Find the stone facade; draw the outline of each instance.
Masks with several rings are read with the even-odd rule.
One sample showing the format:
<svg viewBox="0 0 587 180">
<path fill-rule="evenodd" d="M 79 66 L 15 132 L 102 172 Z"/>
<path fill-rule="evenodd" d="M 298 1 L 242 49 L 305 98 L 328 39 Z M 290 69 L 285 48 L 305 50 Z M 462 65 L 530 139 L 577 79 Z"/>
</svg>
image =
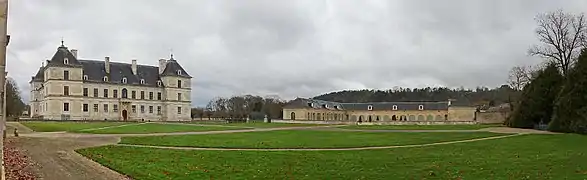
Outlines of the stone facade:
<svg viewBox="0 0 587 180">
<path fill-rule="evenodd" d="M 458 121 L 460 122 L 475 121 L 475 107 L 452 107 L 450 101 L 438 102 L 383 102 L 361 103 L 344 103 L 332 102 L 310 99 L 297 98 L 285 106 L 283 112 L 283 120 L 328 121 L 362 122 L 366 123 L 371 122 L 412 121 Z"/>
<path fill-rule="evenodd" d="M 116 62 L 110 62 L 110 57 L 105 57 L 104 61 L 98 60 L 86 60 L 78 59 L 78 50 L 70 50 L 63 45 L 58 48 L 52 59 L 47 61 L 47 65 L 40 68 L 35 76 L 31 78 L 30 116 L 33 118 L 55 120 L 90 120 L 155 121 L 182 121 L 191 120 L 190 110 L 191 106 L 191 78 L 172 56 L 168 59 L 159 59 L 159 66 L 138 65 L 136 60 L 132 60 L 132 64 Z"/>
</svg>

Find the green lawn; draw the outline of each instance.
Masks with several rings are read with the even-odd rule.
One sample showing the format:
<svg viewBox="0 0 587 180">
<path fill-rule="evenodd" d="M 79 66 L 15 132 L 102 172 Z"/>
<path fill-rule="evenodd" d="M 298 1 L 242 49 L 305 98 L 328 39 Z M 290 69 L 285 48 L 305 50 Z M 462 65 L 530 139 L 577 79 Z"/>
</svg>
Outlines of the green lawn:
<svg viewBox="0 0 587 180">
<path fill-rule="evenodd" d="M 423 144 L 436 142 L 460 140 L 503 135 L 494 133 L 485 132 L 463 133 L 447 133 L 443 132 L 431 133 L 400 133 L 378 132 L 360 132 L 338 131 L 283 130 L 279 131 L 251 132 L 224 134 L 190 135 L 168 136 L 132 137 L 123 137 L 121 143 L 126 144 L 154 145 L 167 146 L 198 147 L 215 147 L 238 148 L 326 148 L 349 147 L 382 146 L 416 144 Z"/>
<path fill-rule="evenodd" d="M 69 131 L 77 131 L 85 129 L 98 128 L 112 126 L 117 126 L 126 124 L 130 124 L 127 122 L 21 122 L 22 125 L 24 125 L 37 132 L 46 132 Z"/>
<path fill-rule="evenodd" d="M 143 124 L 128 126 L 119 127 L 103 129 L 88 131 L 80 131 L 84 133 L 103 134 L 132 134 L 155 133 L 161 133 L 182 132 L 188 132 L 211 131 L 229 130 L 242 129 L 248 129 L 246 128 L 232 127 L 210 126 L 202 126 L 187 124 L 166 124 L 150 123 L 146 123 L 148 124 Z"/>
<path fill-rule="evenodd" d="M 190 123 L 195 124 L 199 124 L 208 125 L 212 124 L 217 125 L 234 126 L 247 127 L 264 128 L 285 127 L 297 127 L 316 126 L 324 126 L 327 124 L 313 124 L 293 123 L 266 123 L 258 121 L 251 122 L 247 123 L 245 122 L 231 123 L 215 122 L 197 121 L 193 121 Z"/>
<path fill-rule="evenodd" d="M 354 129 L 375 130 L 474 130 L 491 127 L 499 127 L 502 125 L 490 124 L 485 124 L 481 125 L 352 125 L 339 127 L 339 128 L 350 129 Z"/>
<path fill-rule="evenodd" d="M 311 180 L 320 179 L 362 179 L 366 180 L 391 179 L 480 179 L 503 180 L 518 179 L 523 180 L 558 179 L 581 180 L 587 178 L 587 145 L 578 142 L 587 142 L 587 136 L 567 134 L 563 135 L 528 135 L 499 139 L 457 144 L 412 148 L 352 151 L 290 151 L 268 152 L 240 151 L 192 151 L 110 146 L 78 150 L 78 152 L 110 168 L 128 175 L 135 179 L 176 179 L 180 180 L 205 179 L 303 179 Z"/>
</svg>

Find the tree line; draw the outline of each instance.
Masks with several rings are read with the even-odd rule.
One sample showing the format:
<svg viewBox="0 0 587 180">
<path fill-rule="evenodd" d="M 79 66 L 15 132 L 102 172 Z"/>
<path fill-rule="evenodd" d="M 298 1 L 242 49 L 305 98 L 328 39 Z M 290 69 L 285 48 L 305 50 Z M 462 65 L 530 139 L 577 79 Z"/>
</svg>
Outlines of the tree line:
<svg viewBox="0 0 587 180">
<path fill-rule="evenodd" d="M 539 67 L 530 73 L 526 72 L 529 78 L 519 82 L 526 81 L 520 84 L 522 92 L 513 111 L 504 124 L 511 127 L 524 128 L 535 128 L 544 124 L 549 131 L 587 134 L 587 24 L 583 13 L 575 14 L 567 13 L 559 10 L 537 15 L 536 20 L 538 26 L 535 31 L 540 42 L 529 50 L 529 54 L 539 56 L 544 59 L 544 66 Z M 519 69 L 512 69 L 511 74 L 520 73 Z M 510 79 L 515 81 L 517 76 L 510 74 Z"/>
<path fill-rule="evenodd" d="M 192 118 L 201 120 L 206 119 L 210 120 L 215 119 L 227 119 L 242 120 L 247 118 L 256 120 L 263 119 L 267 114 L 267 118 L 274 119 L 278 119 L 282 118 L 282 110 L 286 102 L 277 97 L 265 97 L 250 95 L 246 95 L 242 96 L 234 96 L 225 98 L 223 97 L 217 97 L 209 101 L 206 107 L 192 108 Z"/>
<path fill-rule="evenodd" d="M 20 91 L 15 81 L 11 78 L 7 78 L 6 85 L 6 109 L 7 117 L 16 117 L 22 115 L 22 112 L 27 109 L 25 104 L 22 100 Z"/>
<path fill-rule="evenodd" d="M 407 88 L 397 88 L 386 90 L 348 90 L 324 94 L 314 97 L 316 99 L 339 102 L 382 102 L 405 101 L 444 101 L 451 100 L 452 103 L 456 105 L 464 105 L 488 107 L 511 102 L 520 92 L 507 85 L 503 85 L 495 88 L 482 87 L 478 87 L 475 89 L 455 88 L 451 89 L 446 87 Z"/>
</svg>

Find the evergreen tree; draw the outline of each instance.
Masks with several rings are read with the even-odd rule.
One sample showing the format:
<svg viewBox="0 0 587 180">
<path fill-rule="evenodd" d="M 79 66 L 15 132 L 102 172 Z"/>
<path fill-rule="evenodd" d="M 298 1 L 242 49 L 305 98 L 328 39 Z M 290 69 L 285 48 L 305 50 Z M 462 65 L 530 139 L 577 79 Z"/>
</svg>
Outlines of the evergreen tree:
<svg viewBox="0 0 587 180">
<path fill-rule="evenodd" d="M 14 116 L 20 116 L 25 109 L 25 105 L 26 106 L 22 100 L 19 89 L 16 83 L 11 79 L 7 79 L 6 96 L 6 109 L 7 117 Z"/>
<path fill-rule="evenodd" d="M 542 123 L 549 123 L 553 113 L 554 102 L 560 90 L 561 84 L 563 80 L 563 77 L 557 68 L 554 64 L 550 64 L 546 68 L 539 71 L 534 79 L 528 84 L 524 88 L 519 102 L 516 106 L 512 114 L 505 124 L 511 127 L 522 128 L 533 128 L 535 124 Z"/>
<path fill-rule="evenodd" d="M 587 49 L 584 49 L 578 59 L 575 66 L 570 70 L 562 88 L 556 101 L 554 109 L 554 114 L 548 128 L 550 131 L 563 132 L 571 132 L 583 134 L 587 134 Z"/>
</svg>

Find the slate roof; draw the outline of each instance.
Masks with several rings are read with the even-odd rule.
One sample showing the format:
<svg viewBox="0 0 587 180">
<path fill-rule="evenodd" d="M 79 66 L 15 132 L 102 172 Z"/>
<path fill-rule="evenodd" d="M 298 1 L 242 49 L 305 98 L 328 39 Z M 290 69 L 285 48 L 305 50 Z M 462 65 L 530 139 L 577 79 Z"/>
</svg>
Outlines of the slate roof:
<svg viewBox="0 0 587 180">
<path fill-rule="evenodd" d="M 157 66 L 141 65 L 137 65 L 137 75 L 133 74 L 132 69 L 132 64 L 126 63 L 114 62 L 110 61 L 110 73 L 106 73 L 105 65 L 105 61 L 101 60 L 96 60 L 78 59 L 72 54 L 68 48 L 62 45 L 57 50 L 53 57 L 47 61 L 47 66 L 39 68 L 39 69 L 36 75 L 32 77 L 31 81 L 38 82 L 44 81 L 44 70 L 46 67 L 76 67 L 83 68 L 83 72 L 88 78 L 85 82 L 122 84 L 123 77 L 127 79 L 127 84 L 136 85 L 141 85 L 139 80 L 144 79 L 145 83 L 144 86 L 157 86 L 157 82 L 164 76 L 171 76 L 188 78 L 192 78 L 172 56 L 167 62 L 166 67 L 161 75 L 159 73 L 159 69 Z M 104 76 L 108 77 L 108 82 L 104 82 L 103 80 Z M 64 62 L 67 57 L 68 63 Z M 181 74 L 176 73 L 181 70 Z"/>
<path fill-rule="evenodd" d="M 397 110 L 418 110 L 420 105 L 423 105 L 424 110 L 448 110 L 449 105 L 449 101 L 433 102 L 382 102 L 360 103 L 343 103 L 327 101 L 313 99 L 298 98 L 283 107 L 286 108 L 290 108 L 294 109 L 303 108 L 328 109 L 331 110 L 368 110 L 368 107 L 371 106 L 373 111 L 380 110 L 393 110 L 393 106 L 397 106 Z"/>
</svg>

